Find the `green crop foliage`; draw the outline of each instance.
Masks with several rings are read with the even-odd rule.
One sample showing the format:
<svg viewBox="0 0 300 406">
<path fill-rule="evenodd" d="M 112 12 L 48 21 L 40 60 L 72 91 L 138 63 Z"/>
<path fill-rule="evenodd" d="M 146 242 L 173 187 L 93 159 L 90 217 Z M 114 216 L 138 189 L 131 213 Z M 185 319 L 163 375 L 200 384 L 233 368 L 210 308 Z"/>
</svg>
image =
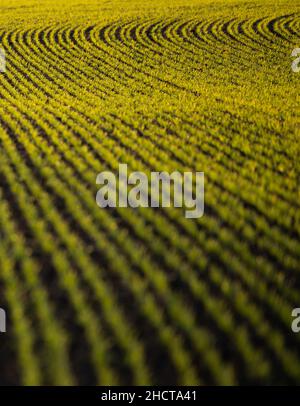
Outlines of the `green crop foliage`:
<svg viewBox="0 0 300 406">
<path fill-rule="evenodd" d="M 281 384 L 300 384 L 300 335 L 291 331 L 291 311 L 300 305 L 300 97 L 299 92 L 300 74 L 292 72 L 292 50 L 300 47 L 300 0 L 64 0 L 0 0 L 0 46 L 6 54 L 6 73 L 0 73 L 0 307 L 5 308 L 9 320 L 7 333 L 0 335 L 0 384 L 63 385 L 180 384 L 184 385 Z M 100 209 L 95 202 L 97 173 L 107 170 L 117 172 L 120 163 L 126 163 L 130 171 L 205 171 L 205 216 L 198 219 L 186 219 L 181 209 L 130 208 Z"/>
</svg>

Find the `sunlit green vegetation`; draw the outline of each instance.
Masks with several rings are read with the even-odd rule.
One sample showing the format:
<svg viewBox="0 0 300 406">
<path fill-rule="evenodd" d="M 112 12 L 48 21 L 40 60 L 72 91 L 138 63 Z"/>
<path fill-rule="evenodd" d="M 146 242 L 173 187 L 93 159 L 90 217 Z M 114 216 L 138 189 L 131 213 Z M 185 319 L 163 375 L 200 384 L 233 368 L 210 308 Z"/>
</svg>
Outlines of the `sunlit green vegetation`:
<svg viewBox="0 0 300 406">
<path fill-rule="evenodd" d="M 291 71 L 291 51 L 300 45 L 300 0 L 294 0 L 150 0 L 64 0 L 0 0 L 0 47 L 5 50 L 7 71 L 0 74 L 0 307 L 5 308 L 9 319 L 7 333 L 0 335 L 0 384 L 300 384 L 300 336 L 291 332 L 291 310 L 300 306 L 300 98 L 299 91 L 300 75 Z M 119 163 L 126 163 L 131 171 L 205 171 L 205 216 L 198 219 L 186 219 L 180 209 L 99 209 L 95 202 L 97 174 L 103 170 L 118 171 Z"/>
</svg>

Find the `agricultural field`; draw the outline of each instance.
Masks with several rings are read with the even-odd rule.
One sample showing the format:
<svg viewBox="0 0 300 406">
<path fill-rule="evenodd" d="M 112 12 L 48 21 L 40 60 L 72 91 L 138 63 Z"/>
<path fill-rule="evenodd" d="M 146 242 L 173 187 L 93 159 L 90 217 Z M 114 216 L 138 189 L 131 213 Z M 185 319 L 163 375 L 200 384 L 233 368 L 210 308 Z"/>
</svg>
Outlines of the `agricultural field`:
<svg viewBox="0 0 300 406">
<path fill-rule="evenodd" d="M 300 48 L 300 0 L 0 0 L 0 46 L 6 55 L 6 72 L 0 73 L 0 305 L 7 313 L 7 332 L 0 335 L 0 385 L 143 385 L 172 384 L 189 385 L 300 384 L 300 335 L 291 331 L 291 311 L 300 305 L 300 92 L 300 75 L 291 70 L 293 48 Z M 205 215 L 197 219 L 185 219 L 181 209 L 133 208 L 100 209 L 96 203 L 96 175 L 102 171 L 117 171 L 120 163 L 127 164 L 130 171 L 203 171 L 205 175 Z"/>
</svg>

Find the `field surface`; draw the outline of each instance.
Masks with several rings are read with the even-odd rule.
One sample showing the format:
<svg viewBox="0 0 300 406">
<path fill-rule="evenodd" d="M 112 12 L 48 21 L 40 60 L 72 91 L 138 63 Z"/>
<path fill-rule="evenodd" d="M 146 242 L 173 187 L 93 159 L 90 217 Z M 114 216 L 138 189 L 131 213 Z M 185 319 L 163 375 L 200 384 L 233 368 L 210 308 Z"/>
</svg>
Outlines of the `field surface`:
<svg viewBox="0 0 300 406">
<path fill-rule="evenodd" d="M 111 0 L 0 0 L 0 46 L 6 52 L 7 72 L 0 74 L 0 307 L 7 311 L 7 334 L 0 334 L 0 384 L 89 384 L 300 384 L 300 336 L 291 332 L 291 311 L 300 305 L 300 97 L 299 92 L 300 74 L 291 72 L 292 50 L 300 45 L 300 0 L 294 0 L 209 0 Z M 205 171 L 205 216 L 199 219 L 186 220 L 181 209 L 100 209 L 95 202 L 97 174 L 104 170 L 117 171 L 119 163 L 127 163 L 130 171 Z"/>
</svg>

